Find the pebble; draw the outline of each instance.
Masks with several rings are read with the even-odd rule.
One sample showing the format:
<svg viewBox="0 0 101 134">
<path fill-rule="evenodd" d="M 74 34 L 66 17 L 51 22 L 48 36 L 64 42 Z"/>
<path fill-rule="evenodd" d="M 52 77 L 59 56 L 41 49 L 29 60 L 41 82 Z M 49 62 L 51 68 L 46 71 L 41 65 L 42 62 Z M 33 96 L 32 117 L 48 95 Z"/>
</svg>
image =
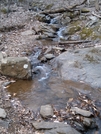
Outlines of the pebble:
<svg viewBox="0 0 101 134">
<path fill-rule="evenodd" d="M 41 116 L 45 118 L 50 117 L 54 116 L 53 115 L 53 109 L 51 105 L 43 105 L 42 107 L 41 105 L 40 112 Z"/>
</svg>

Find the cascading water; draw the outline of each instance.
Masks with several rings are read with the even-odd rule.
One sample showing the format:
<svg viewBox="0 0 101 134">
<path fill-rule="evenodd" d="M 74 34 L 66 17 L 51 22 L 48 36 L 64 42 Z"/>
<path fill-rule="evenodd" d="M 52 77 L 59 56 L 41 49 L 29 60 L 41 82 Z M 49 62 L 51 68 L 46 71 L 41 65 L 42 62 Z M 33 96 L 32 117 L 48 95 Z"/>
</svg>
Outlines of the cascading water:
<svg viewBox="0 0 101 134">
<path fill-rule="evenodd" d="M 47 65 L 44 65 L 40 66 L 36 66 L 34 70 L 34 72 L 35 72 L 39 71 L 40 73 L 40 79 L 37 81 L 42 81 L 48 78 L 50 73 L 50 69 L 47 67 L 45 66 Z"/>
</svg>

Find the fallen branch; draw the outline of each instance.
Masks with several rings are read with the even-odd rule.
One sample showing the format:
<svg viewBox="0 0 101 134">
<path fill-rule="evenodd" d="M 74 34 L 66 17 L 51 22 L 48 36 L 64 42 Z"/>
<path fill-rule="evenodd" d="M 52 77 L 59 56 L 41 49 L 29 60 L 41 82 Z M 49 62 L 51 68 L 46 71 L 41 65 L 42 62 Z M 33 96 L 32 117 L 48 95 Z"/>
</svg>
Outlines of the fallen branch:
<svg viewBox="0 0 101 134">
<path fill-rule="evenodd" d="M 92 16 L 93 15 L 101 19 L 101 16 L 96 14 L 97 13 L 92 12 Z"/>
<path fill-rule="evenodd" d="M 70 44 L 75 44 L 84 43 L 88 43 L 92 41 L 86 40 L 80 40 L 78 41 L 71 41 L 59 42 L 59 45 L 63 45 Z"/>
<path fill-rule="evenodd" d="M 74 8 L 78 6 L 82 5 L 86 2 L 88 1 L 86 0 L 84 0 L 82 3 L 78 4 L 76 4 L 72 6 L 65 8 L 58 9 L 52 10 L 48 10 L 40 12 L 42 14 L 49 14 L 62 13 L 67 11 L 70 12 L 74 12 L 73 9 Z"/>
</svg>

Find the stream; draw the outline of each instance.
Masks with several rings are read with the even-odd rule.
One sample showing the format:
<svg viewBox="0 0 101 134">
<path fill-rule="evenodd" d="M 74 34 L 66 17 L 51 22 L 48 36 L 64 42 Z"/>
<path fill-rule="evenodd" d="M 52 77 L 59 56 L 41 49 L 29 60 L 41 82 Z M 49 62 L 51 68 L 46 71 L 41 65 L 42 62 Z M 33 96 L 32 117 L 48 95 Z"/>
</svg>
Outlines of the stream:
<svg viewBox="0 0 101 134">
<path fill-rule="evenodd" d="M 97 90 L 82 82 L 76 82 L 69 80 L 62 80 L 57 71 L 53 69 L 51 64 L 50 62 L 42 63 L 38 58 L 42 52 L 42 50 L 36 46 L 35 51 L 29 58 L 31 59 L 32 67 L 32 74 L 33 72 L 32 80 L 18 80 L 14 83 L 11 84 L 7 89 L 7 90 L 11 95 L 12 96 L 19 99 L 23 105 L 33 111 L 38 112 L 41 106 L 43 105 L 50 104 L 59 110 L 59 109 L 63 109 L 67 106 L 67 102 L 68 100 L 73 98 L 74 100 L 79 97 L 79 93 L 83 94 L 87 96 L 92 100 L 94 101 L 96 106 L 99 110 L 101 113 L 101 89 L 99 89 Z M 62 39 L 65 40 L 67 40 L 67 36 L 68 31 L 72 32 L 78 32 L 78 25 L 80 24 L 76 24 L 75 29 L 77 28 L 77 31 L 76 30 L 72 31 L 72 29 L 65 31 L 66 27 L 60 27 L 58 31 L 56 31 L 56 38 L 52 39 L 52 41 L 47 40 L 40 41 L 39 45 L 40 44 L 43 46 L 56 46 L 56 44 L 59 44 L 55 41 L 59 40 L 58 41 Z M 98 127 L 98 130 L 99 134 L 101 133 L 101 127 L 100 129 L 101 124 L 101 120 L 100 118 L 96 118 Z M 85 134 L 95 134 L 95 127 L 94 130 L 90 129 L 86 132 L 82 132 Z M 69 37 L 68 35 L 68 37 L 75 38 L 74 40 L 79 37 L 78 35 L 74 36 L 71 36 L 71 32 Z M 54 23 L 54 19 L 50 22 L 53 24 Z M 81 34 L 85 35 L 86 34 L 82 32 Z M 49 40 L 50 38 L 52 36 L 49 36 Z M 44 31 L 47 32 L 47 31 L 48 30 Z M 62 34 L 65 33 L 64 35 Z"/>
<path fill-rule="evenodd" d="M 74 82 L 69 80 L 67 81 L 62 80 L 58 74 L 57 71 L 55 71 L 49 63 L 42 63 L 38 60 L 38 56 L 39 56 L 41 52 L 40 48 L 38 51 L 30 56 L 30 58 L 32 62 L 33 67 L 32 69 L 34 73 L 33 72 L 33 76 L 32 80 L 18 80 L 10 85 L 7 90 L 13 96 L 18 98 L 24 106 L 36 112 L 38 112 L 41 106 L 44 105 L 49 104 L 53 105 L 57 110 L 66 108 L 67 102 L 70 98 L 76 99 L 77 98 L 79 93 L 86 95 L 93 100 L 95 100 L 97 108 L 98 107 L 100 111 L 101 109 L 101 89 L 95 90 L 97 89 L 94 89 L 88 85 L 82 82 Z M 100 126 L 101 124 L 101 122 L 99 118 L 96 118 L 98 126 Z M 92 134 L 96 131 L 90 130 L 85 134 Z M 99 132 L 100 134 L 101 130 L 99 127 Z"/>
</svg>

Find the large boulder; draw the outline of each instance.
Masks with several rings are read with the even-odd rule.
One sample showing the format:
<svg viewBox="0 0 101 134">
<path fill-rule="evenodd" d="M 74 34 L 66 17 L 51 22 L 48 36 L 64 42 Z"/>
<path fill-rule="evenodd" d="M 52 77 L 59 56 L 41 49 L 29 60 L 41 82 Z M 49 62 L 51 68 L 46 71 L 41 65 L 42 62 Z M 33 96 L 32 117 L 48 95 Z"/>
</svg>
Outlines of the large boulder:
<svg viewBox="0 0 101 134">
<path fill-rule="evenodd" d="M 1 74 L 12 77 L 20 79 L 27 79 L 31 78 L 31 65 L 30 60 L 26 57 L 10 57 L 2 58 L 2 54 L 1 53 L 0 60 L 0 70 Z"/>
<path fill-rule="evenodd" d="M 66 80 L 70 80 L 79 82 L 81 81 L 85 83 L 87 83 L 93 87 L 96 88 L 101 88 L 101 70 L 100 72 L 101 64 L 101 47 L 96 48 L 92 47 L 94 48 L 88 48 L 78 49 L 74 51 L 70 50 L 67 51 L 58 56 L 55 60 L 56 66 L 58 67 L 60 75 L 61 75 L 62 79 Z"/>
</svg>

